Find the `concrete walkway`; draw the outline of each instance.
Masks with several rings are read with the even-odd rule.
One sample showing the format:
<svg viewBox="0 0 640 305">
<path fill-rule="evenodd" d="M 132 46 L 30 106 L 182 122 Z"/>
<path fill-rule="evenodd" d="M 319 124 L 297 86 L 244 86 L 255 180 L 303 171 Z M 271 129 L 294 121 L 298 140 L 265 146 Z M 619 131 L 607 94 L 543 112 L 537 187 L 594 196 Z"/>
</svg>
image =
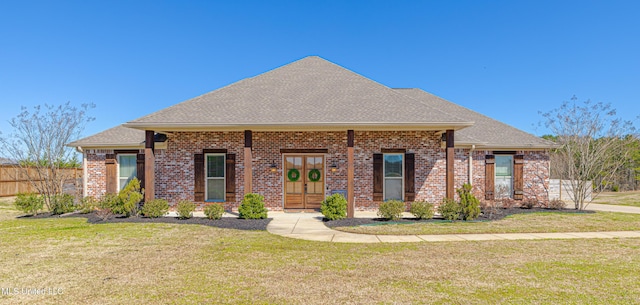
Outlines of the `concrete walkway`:
<svg viewBox="0 0 640 305">
<path fill-rule="evenodd" d="M 269 212 L 269 217 L 273 218 L 266 229 L 271 233 L 291 238 L 316 241 L 358 243 L 375 243 L 386 242 L 390 243 L 403 242 L 425 242 L 460 241 L 507 240 L 561 239 L 592 238 L 640 238 L 640 231 L 589 232 L 553 233 L 512 233 L 490 234 L 453 234 L 431 235 L 373 235 L 349 233 L 333 230 L 325 226 L 322 220 L 323 216 L 319 213 L 299 213 Z M 640 213 L 640 208 L 594 204 L 589 204 L 588 209 L 593 210 L 632 213 Z M 357 212 L 355 217 L 375 217 L 375 212 Z"/>
</svg>

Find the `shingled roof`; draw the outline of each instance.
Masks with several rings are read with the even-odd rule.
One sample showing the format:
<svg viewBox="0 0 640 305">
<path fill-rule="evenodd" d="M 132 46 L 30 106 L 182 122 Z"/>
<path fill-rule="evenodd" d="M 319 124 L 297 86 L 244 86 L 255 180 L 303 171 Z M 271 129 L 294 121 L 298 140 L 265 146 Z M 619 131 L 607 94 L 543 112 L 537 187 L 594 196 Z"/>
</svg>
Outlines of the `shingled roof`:
<svg viewBox="0 0 640 305">
<path fill-rule="evenodd" d="M 108 147 L 141 146 L 144 142 L 144 130 L 166 131 L 199 130 L 344 130 L 437 130 L 456 129 L 456 147 L 475 145 L 479 148 L 506 149 L 538 149 L 554 147 L 552 143 L 426 92 L 420 89 L 392 89 L 316 56 L 310 56 L 254 77 L 248 78 L 94 135 L 68 144 L 74 147 Z"/>
<path fill-rule="evenodd" d="M 145 131 L 129 128 L 120 125 L 115 127 L 108 129 L 93 135 L 67 144 L 67 146 L 74 147 L 136 147 L 144 145 L 145 135 Z"/>
<path fill-rule="evenodd" d="M 502 148 L 549 148 L 554 146 L 555 144 L 549 141 L 528 133 L 464 107 L 448 101 L 417 88 L 409 89 L 395 89 L 397 91 L 421 101 L 430 106 L 451 114 L 464 120 L 470 120 L 476 122 L 473 126 L 460 130 L 455 133 L 455 139 L 456 145 L 475 145 L 479 148 L 486 147 L 497 149 Z"/>
<path fill-rule="evenodd" d="M 246 79 L 156 112 L 127 123 L 126 127 L 157 130 L 212 130 L 229 129 L 278 130 L 311 127 L 315 129 L 380 129 L 386 127 L 397 129 L 429 129 L 433 130 L 458 129 L 470 126 L 474 123 L 446 113 L 342 67 L 316 56 L 310 56 L 251 78 Z"/>
</svg>

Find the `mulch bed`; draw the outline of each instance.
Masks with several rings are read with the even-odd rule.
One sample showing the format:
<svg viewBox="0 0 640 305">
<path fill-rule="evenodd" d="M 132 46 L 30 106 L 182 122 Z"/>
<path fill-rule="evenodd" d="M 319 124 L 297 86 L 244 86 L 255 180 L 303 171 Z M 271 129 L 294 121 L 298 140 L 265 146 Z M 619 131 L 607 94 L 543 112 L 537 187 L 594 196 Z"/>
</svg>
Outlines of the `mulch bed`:
<svg viewBox="0 0 640 305">
<path fill-rule="evenodd" d="M 419 220 L 415 218 L 403 218 L 392 222 L 386 219 L 378 218 L 353 218 L 349 219 L 345 219 L 329 221 L 324 218 L 324 223 L 326 226 L 331 228 L 336 227 L 343 227 L 367 225 L 399 224 L 427 223 L 432 222 L 443 222 L 443 218 L 423 219 Z M 499 209 L 492 213 L 482 213 L 475 221 L 494 221 L 502 219 L 509 215 L 529 213 L 540 212 L 571 213 L 595 213 L 595 211 L 583 211 L 572 209 L 567 209 L 555 210 L 540 208 L 525 209 L 521 208 L 510 208 L 506 209 Z"/>
<path fill-rule="evenodd" d="M 88 222 L 93 224 L 114 223 L 158 223 L 181 224 L 196 224 L 228 229 L 247 230 L 259 230 L 266 231 L 267 226 L 273 218 L 261 219 L 243 219 L 232 217 L 224 217 L 218 220 L 212 220 L 201 217 L 193 217 L 189 219 L 180 219 L 176 217 L 161 217 L 157 218 L 137 217 L 122 217 L 114 216 L 107 219 L 103 219 L 96 214 L 96 212 L 86 214 L 72 213 L 61 215 L 52 215 L 52 213 L 43 213 L 36 216 L 22 216 L 21 218 L 33 219 L 79 217 L 86 218 Z"/>
</svg>

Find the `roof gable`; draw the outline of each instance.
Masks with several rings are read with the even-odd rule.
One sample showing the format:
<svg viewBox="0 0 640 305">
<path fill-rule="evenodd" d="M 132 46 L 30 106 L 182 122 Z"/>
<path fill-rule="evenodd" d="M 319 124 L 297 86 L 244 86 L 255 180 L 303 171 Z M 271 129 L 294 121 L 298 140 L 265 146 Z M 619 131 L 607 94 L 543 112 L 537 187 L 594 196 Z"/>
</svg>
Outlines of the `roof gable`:
<svg viewBox="0 0 640 305">
<path fill-rule="evenodd" d="M 456 129 L 470 126 L 473 122 L 466 121 L 400 93 L 390 88 L 316 56 L 310 56 L 254 77 L 248 78 L 216 90 L 129 122 L 124 126 L 142 129 L 205 128 L 235 127 L 239 129 L 253 127 L 254 129 L 267 126 L 339 126 L 383 126 L 388 125 L 398 127 L 405 125 Z"/>
</svg>

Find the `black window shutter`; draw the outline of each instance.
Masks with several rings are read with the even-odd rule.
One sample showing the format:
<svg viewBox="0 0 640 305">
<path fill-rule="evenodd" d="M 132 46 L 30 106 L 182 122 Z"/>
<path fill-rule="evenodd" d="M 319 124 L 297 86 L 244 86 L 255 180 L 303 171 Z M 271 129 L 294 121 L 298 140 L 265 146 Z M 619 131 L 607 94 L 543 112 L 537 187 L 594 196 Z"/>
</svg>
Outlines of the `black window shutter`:
<svg viewBox="0 0 640 305">
<path fill-rule="evenodd" d="M 203 202 L 205 198 L 205 182 L 204 159 L 204 154 L 194 154 L 194 202 Z"/>
<path fill-rule="evenodd" d="M 235 178 L 235 170 L 236 154 L 226 154 L 226 167 L 225 186 L 226 192 L 225 201 L 230 202 L 235 202 L 236 189 Z"/>
<path fill-rule="evenodd" d="M 140 182 L 140 186 L 143 190 L 145 186 L 145 154 L 140 154 L 140 153 L 136 155 L 136 174 L 137 178 Z"/>
<path fill-rule="evenodd" d="M 411 202 L 415 200 L 415 172 L 414 168 L 415 158 L 415 153 L 406 153 L 405 156 L 405 182 L 404 180 L 405 201 Z"/>
<path fill-rule="evenodd" d="M 383 154 L 373 154 L 373 201 L 383 201 Z"/>
</svg>

